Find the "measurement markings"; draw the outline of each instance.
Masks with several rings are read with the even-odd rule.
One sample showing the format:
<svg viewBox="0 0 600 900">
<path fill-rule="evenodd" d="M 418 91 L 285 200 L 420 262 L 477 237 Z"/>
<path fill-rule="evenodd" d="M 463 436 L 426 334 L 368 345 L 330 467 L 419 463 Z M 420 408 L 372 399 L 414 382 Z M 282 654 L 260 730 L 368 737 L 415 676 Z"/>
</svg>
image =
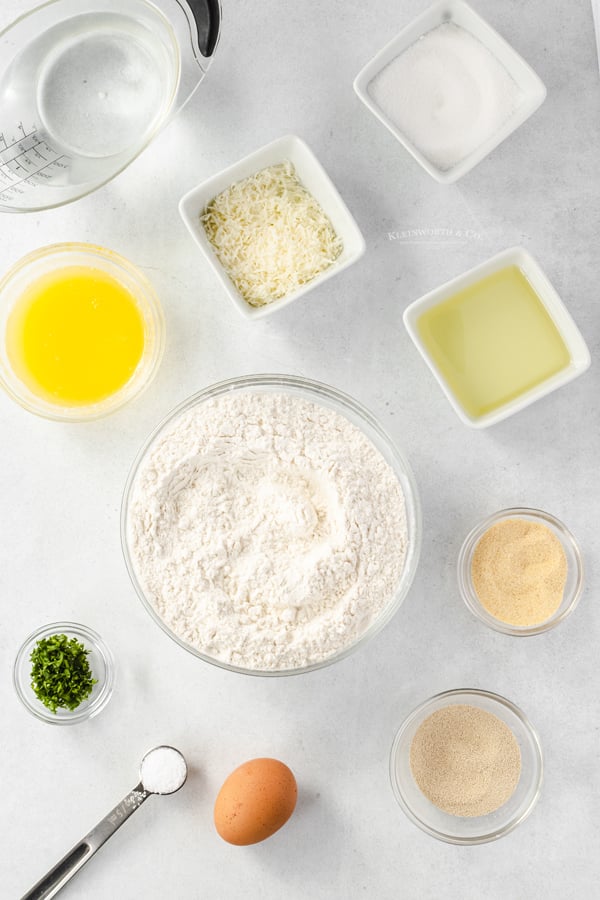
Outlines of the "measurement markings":
<svg viewBox="0 0 600 900">
<path fill-rule="evenodd" d="M 28 148 L 27 148 L 20 153 L 10 159 L 2 161 L 2 165 L 8 165 L 14 162 L 31 151 L 35 151 L 38 156 L 43 159 L 48 159 L 42 155 L 41 152 L 36 149 L 38 147 L 43 143 L 45 144 L 45 141 L 39 141 Z M 32 160 L 27 159 L 28 163 Z"/>
<path fill-rule="evenodd" d="M 3 133 L 0 136 L 0 140 L 4 145 L 4 150 L 8 150 L 22 142 L 36 133 L 37 129 L 35 127 L 30 133 L 26 133 L 21 122 L 18 126 L 23 132 L 22 137 L 21 137 L 9 144 L 6 140 Z"/>
<path fill-rule="evenodd" d="M 10 183 L 5 190 L 10 190 L 24 182 L 29 182 L 34 176 L 38 175 L 46 169 L 53 165 L 58 164 L 58 168 L 65 168 L 67 167 L 59 162 L 62 159 L 67 160 L 71 158 L 65 155 L 62 155 L 51 161 L 44 166 L 34 172 L 29 173 L 24 177 Z M 12 170 L 8 171 L 13 174 Z"/>
</svg>

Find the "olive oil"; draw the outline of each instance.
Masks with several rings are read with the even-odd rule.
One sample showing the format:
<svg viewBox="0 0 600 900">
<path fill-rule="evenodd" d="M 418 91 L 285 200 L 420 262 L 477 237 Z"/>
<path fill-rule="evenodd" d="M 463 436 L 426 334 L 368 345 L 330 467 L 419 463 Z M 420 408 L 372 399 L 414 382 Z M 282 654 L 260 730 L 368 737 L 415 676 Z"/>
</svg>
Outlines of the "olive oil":
<svg viewBox="0 0 600 900">
<path fill-rule="evenodd" d="M 459 291 L 453 296 L 423 313 L 417 321 L 417 329 L 427 351 L 458 402 L 470 417 L 478 418 L 512 401 L 567 367 L 571 360 L 566 344 L 541 300 L 522 270 L 516 266 L 508 266 Z"/>
</svg>

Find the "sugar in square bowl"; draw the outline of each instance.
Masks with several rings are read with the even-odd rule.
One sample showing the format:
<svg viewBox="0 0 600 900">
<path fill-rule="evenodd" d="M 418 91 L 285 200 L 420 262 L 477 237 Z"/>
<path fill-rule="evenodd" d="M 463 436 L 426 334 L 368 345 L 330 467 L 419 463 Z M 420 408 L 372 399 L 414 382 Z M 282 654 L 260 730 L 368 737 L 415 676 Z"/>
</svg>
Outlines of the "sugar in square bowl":
<svg viewBox="0 0 600 900">
<path fill-rule="evenodd" d="M 525 249 L 517 247 L 505 251 L 427 294 L 406 308 L 403 319 L 410 336 L 461 420 L 470 427 L 481 428 L 493 424 L 522 409 L 583 373 L 590 365 L 590 354 L 582 336 L 565 306 L 538 263 Z"/>
<path fill-rule="evenodd" d="M 467 173 L 531 116 L 546 98 L 546 88 L 532 68 L 496 31 L 463 0 L 440 0 L 415 19 L 395 37 L 363 68 L 354 81 L 354 89 L 361 101 L 434 179 L 441 183 L 452 183 Z"/>
<path fill-rule="evenodd" d="M 282 308 L 358 260 L 365 251 L 365 242 L 357 224 L 331 180 L 309 147 L 296 135 L 288 135 L 273 141 L 189 191 L 180 201 L 179 210 L 185 225 L 217 276 L 226 293 L 243 316 L 253 319 L 266 316 Z M 329 221 L 342 246 L 339 256 L 318 274 L 289 293 L 263 305 L 253 306 L 244 297 L 222 264 L 201 220 L 201 216 L 214 199 L 233 185 L 253 176 L 269 167 L 285 163 L 290 162 L 301 184 L 317 203 Z"/>
</svg>

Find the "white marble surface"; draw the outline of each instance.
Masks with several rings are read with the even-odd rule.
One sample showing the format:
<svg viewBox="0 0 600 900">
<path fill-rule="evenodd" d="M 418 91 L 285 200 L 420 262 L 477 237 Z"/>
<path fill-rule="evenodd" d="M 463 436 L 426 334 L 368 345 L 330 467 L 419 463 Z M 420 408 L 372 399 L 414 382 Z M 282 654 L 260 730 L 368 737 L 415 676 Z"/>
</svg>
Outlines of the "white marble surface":
<svg viewBox="0 0 600 900">
<path fill-rule="evenodd" d="M 49 242 L 73 239 L 106 244 L 130 258 L 150 276 L 164 303 L 169 335 L 165 361 L 152 388 L 139 401 L 104 421 L 76 427 L 45 422 L 0 397 L 2 519 L 0 669 L 2 804 L 1 897 L 16 899 L 134 785 L 141 753 L 157 742 L 171 742 L 185 751 L 193 770 L 185 790 L 173 798 L 152 799 L 63 891 L 64 900 L 231 898 L 397 898 L 408 900 L 590 900 L 598 894 L 599 704 L 597 685 L 599 520 L 598 461 L 600 450 L 598 267 L 600 220 L 600 90 L 589 3 L 554 0 L 477 0 L 476 7 L 527 58 L 549 87 L 542 109 L 456 187 L 435 184 L 361 105 L 351 89 L 354 75 L 391 35 L 425 7 L 423 0 L 225 1 L 222 39 L 215 65 L 191 104 L 129 169 L 104 189 L 66 208 L 41 214 L 0 217 L 0 268 L 4 270 L 24 253 Z M 355 395 L 374 411 L 413 463 L 424 507 L 424 541 L 420 568 L 406 603 L 381 635 L 339 665 L 300 678 L 246 679 L 203 664 L 170 641 L 151 621 L 133 592 L 121 557 L 118 520 L 122 489 L 133 455 L 158 420 L 185 396 L 224 377 L 259 371 L 295 373 L 320 379 Z M 302 135 L 323 162 L 362 227 L 369 248 L 360 263 L 271 318 L 250 324 L 230 305 L 178 219 L 177 200 L 191 186 L 270 140 L 289 131 Z M 411 299 L 515 242 L 528 247 L 544 266 L 589 342 L 594 362 L 585 376 L 490 430 L 471 431 L 459 422 L 410 342 L 400 318 Z M 463 849 L 439 843 L 416 829 L 396 806 L 387 777 L 388 752 L 397 726 L 414 706 L 435 692 L 459 686 L 481 687 L 503 694 L 524 708 L 539 731 L 545 755 L 545 781 L 539 805 L 524 825 L 495 844 Z M 457 594 L 454 567 L 461 540 L 474 523 L 497 508 L 522 504 L 545 508 L 566 521 L 582 544 L 587 566 L 586 593 L 571 619 L 544 637 L 518 640 L 489 631 L 471 617 Z M 36 721 L 19 704 L 11 683 L 11 665 L 21 640 L 42 623 L 70 618 L 96 628 L 113 648 L 119 667 L 115 696 L 99 718 L 72 728 L 55 728 Z M 295 770 L 300 789 L 297 813 L 275 838 L 249 849 L 226 846 L 212 828 L 212 804 L 223 778 L 242 761 L 258 755 L 278 756 Z M 470 235 L 433 244 L 388 237 L 411 228 L 446 228 Z M 26 0 L 2 0 L 0 26 L 28 7 Z"/>
</svg>

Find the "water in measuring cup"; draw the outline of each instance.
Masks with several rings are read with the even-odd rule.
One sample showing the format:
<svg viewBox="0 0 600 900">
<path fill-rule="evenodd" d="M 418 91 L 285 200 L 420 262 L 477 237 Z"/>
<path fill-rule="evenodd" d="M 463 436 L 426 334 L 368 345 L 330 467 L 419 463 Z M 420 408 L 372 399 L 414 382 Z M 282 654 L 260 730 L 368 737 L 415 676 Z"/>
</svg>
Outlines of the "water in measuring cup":
<svg viewBox="0 0 600 900">
<path fill-rule="evenodd" d="M 130 17 L 110 13 L 92 14 L 73 17 L 54 29 L 53 42 L 39 68 L 37 80 L 37 106 L 41 122 L 55 144 L 71 155 L 93 158 L 113 157 L 124 154 L 132 156 L 147 140 L 168 110 L 174 91 L 174 65 L 162 40 L 143 24 Z"/>
<path fill-rule="evenodd" d="M 171 30 L 163 18 L 139 19 L 118 12 L 79 14 L 53 25 L 23 45 L 11 59 L 4 52 L 0 58 L 0 208 L 26 209 L 43 208 L 73 199 L 108 180 L 138 154 L 167 116 L 177 86 L 179 59 Z"/>
<path fill-rule="evenodd" d="M 167 112 L 174 90 L 173 64 L 163 43 L 150 29 L 130 17 L 106 13 L 77 16 L 63 23 L 55 31 L 53 44 L 39 68 L 37 83 L 37 105 L 42 124 L 56 144 L 71 154 L 94 158 L 103 158 L 126 154 L 133 156 L 146 141 Z"/>
</svg>

